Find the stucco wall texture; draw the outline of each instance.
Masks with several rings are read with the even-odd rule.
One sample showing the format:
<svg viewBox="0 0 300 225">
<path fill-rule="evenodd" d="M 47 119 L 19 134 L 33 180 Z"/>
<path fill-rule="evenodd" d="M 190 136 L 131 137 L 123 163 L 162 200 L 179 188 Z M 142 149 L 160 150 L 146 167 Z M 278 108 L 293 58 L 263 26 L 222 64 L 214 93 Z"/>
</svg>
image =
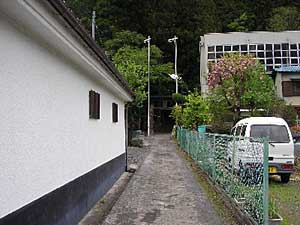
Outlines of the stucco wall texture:
<svg viewBox="0 0 300 225">
<path fill-rule="evenodd" d="M 0 22 L 0 120 L 0 163 L 1 167 L 0 178 L 0 218 L 67 183 L 76 178 L 124 153 L 125 149 L 124 102 L 118 98 L 100 83 L 86 75 L 86 71 L 59 53 L 44 45 L 28 34 L 1 17 Z M 100 120 L 89 119 L 89 89 L 100 93 Z M 112 123 L 112 102 L 119 104 L 119 123 Z"/>
</svg>

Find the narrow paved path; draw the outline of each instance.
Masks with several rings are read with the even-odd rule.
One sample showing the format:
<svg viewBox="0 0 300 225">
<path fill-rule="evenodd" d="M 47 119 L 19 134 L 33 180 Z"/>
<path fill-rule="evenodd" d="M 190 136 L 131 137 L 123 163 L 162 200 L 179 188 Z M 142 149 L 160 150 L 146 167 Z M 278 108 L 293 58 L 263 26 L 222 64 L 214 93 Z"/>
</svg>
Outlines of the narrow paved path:
<svg viewBox="0 0 300 225">
<path fill-rule="evenodd" d="M 123 193 L 102 225 L 144 225 L 148 224 L 165 225 L 192 225 L 207 224 L 216 225 L 224 223 L 217 215 L 204 192 L 198 184 L 195 178 L 182 158 L 178 154 L 174 143 L 169 135 L 156 135 L 151 138 L 151 147 L 150 152 L 141 166 L 131 180 Z"/>
</svg>

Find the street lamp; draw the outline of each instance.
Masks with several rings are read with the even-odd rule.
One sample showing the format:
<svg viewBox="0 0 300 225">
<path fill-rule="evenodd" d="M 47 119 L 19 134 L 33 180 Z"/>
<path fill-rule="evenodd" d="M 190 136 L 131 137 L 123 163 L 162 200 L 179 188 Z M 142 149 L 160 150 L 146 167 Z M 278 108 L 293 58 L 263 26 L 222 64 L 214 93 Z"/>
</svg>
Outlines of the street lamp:
<svg viewBox="0 0 300 225">
<path fill-rule="evenodd" d="M 172 77 L 170 78 L 175 79 L 176 85 L 176 93 L 178 93 L 178 82 L 177 67 L 177 39 L 179 38 L 175 35 L 173 38 L 169 39 L 168 40 L 169 43 L 174 42 L 175 48 L 175 74 L 174 74 L 176 78 L 172 78 Z"/>
<path fill-rule="evenodd" d="M 176 93 L 178 93 L 178 80 L 181 80 L 181 76 L 180 78 L 177 74 L 169 74 L 169 75 L 172 79 L 176 81 Z M 177 102 L 176 100 L 176 104 L 177 106 Z"/>
<path fill-rule="evenodd" d="M 148 109 L 147 126 L 147 136 L 150 136 L 150 41 L 151 39 L 149 35 L 148 38 L 144 40 L 145 41 L 143 42 L 148 44 Z"/>
</svg>

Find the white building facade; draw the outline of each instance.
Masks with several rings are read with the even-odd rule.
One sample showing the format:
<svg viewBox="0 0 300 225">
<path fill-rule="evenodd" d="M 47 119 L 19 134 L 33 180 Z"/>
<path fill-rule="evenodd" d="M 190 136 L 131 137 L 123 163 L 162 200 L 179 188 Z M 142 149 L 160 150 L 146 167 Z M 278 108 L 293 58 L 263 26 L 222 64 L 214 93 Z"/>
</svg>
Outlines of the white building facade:
<svg viewBox="0 0 300 225">
<path fill-rule="evenodd" d="M 132 94 L 124 80 L 97 46 L 86 34 L 62 2 L 53 0 L 46 1 L 32 0 L 12 0 L 10 1 L 0 1 L 0 121 L 0 224 L 20 225 L 49 224 L 61 225 L 76 224 L 80 219 L 107 191 L 125 170 L 125 120 L 124 115 L 125 103 L 132 100 Z"/>
<path fill-rule="evenodd" d="M 208 63 L 216 63 L 218 59 L 225 55 L 225 54 L 232 53 L 251 54 L 256 58 L 264 65 L 267 72 L 271 73 L 273 69 L 285 66 L 300 66 L 300 31 L 270 32 L 264 32 L 242 32 L 220 33 L 212 33 L 201 36 L 201 40 L 199 45 L 200 57 L 200 78 L 201 92 L 205 94 L 208 90 L 207 82 L 208 68 Z"/>
</svg>

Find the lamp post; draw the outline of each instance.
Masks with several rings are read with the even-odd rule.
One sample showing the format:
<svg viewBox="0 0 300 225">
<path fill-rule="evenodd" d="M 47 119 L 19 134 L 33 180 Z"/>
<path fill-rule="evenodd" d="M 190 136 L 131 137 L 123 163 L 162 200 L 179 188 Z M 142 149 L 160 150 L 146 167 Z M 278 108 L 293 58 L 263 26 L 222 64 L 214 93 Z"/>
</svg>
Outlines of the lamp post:
<svg viewBox="0 0 300 225">
<path fill-rule="evenodd" d="M 169 74 L 170 77 L 174 80 L 175 80 L 176 84 L 176 93 L 178 93 L 178 80 L 181 80 L 181 76 L 180 78 L 177 74 Z M 177 101 L 176 104 L 177 106 Z"/>
<path fill-rule="evenodd" d="M 95 34 L 96 20 L 95 22 L 96 16 L 96 11 L 93 11 L 92 16 L 92 37 L 95 41 Z"/>
<path fill-rule="evenodd" d="M 151 39 L 149 35 L 148 38 L 144 40 L 145 41 L 143 42 L 148 44 L 148 109 L 147 126 L 147 136 L 150 136 L 150 41 Z"/>
<path fill-rule="evenodd" d="M 169 39 L 168 40 L 169 43 L 174 42 L 175 48 L 175 74 L 174 78 L 175 76 L 176 88 L 176 93 L 178 93 L 178 82 L 177 67 L 177 41 L 178 37 L 175 35 L 173 38 Z"/>
</svg>

